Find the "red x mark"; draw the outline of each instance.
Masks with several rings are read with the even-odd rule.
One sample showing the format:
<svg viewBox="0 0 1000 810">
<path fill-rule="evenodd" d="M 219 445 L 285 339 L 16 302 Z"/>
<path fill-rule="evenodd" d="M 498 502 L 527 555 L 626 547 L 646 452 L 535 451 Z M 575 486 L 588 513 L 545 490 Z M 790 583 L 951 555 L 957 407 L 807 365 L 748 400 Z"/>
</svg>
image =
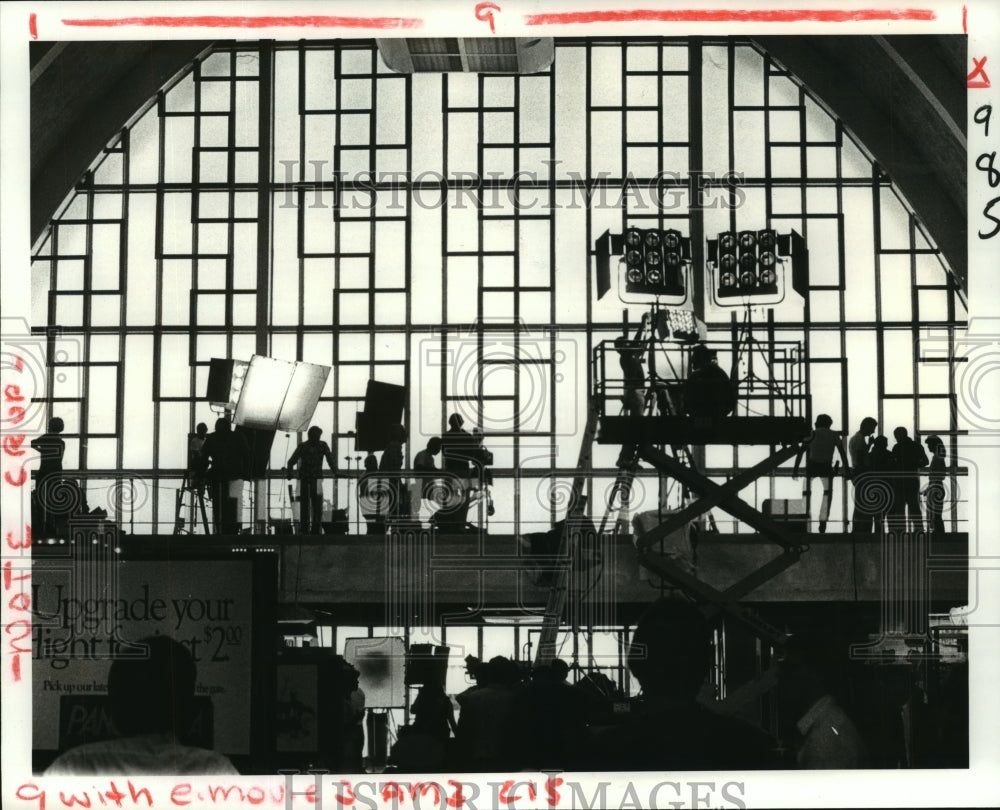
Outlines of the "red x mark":
<svg viewBox="0 0 1000 810">
<path fill-rule="evenodd" d="M 971 89 L 989 88 L 991 86 L 990 81 L 985 71 L 984 67 L 988 58 L 984 56 L 981 60 L 973 57 L 974 68 L 967 77 L 967 87 Z M 975 78 L 980 76 L 982 78 Z"/>
</svg>

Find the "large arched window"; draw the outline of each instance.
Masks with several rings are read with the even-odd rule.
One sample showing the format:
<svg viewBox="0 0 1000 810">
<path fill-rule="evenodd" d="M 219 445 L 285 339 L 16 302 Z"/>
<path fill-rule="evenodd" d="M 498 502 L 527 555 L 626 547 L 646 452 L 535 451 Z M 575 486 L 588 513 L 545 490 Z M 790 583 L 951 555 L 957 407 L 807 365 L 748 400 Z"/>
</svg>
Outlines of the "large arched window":
<svg viewBox="0 0 1000 810">
<path fill-rule="evenodd" d="M 952 338 L 966 315 L 959 285 L 892 182 L 845 129 L 796 79 L 749 41 L 558 40 L 551 70 L 524 76 L 455 73 L 402 75 L 387 70 L 371 41 L 217 44 L 177 77 L 106 146 L 34 247 L 33 324 L 53 335 L 50 410 L 67 422 L 66 466 L 102 487 L 126 470 L 139 481 L 132 520 L 155 534 L 170 530 L 188 430 L 213 417 L 205 400 L 209 359 L 264 354 L 334 367 L 315 417 L 346 471 L 357 455 L 350 432 L 370 378 L 406 386 L 410 456 L 443 429 L 452 410 L 483 427 L 496 462 L 495 520 L 503 533 L 549 521 L 551 487 L 575 466 L 585 420 L 592 347 L 638 323 L 643 307 L 595 294 L 592 268 L 595 239 L 630 225 L 669 227 L 710 239 L 721 231 L 770 228 L 801 233 L 810 252 L 809 287 L 751 315 L 761 325 L 770 319 L 771 339 L 801 344 L 813 413 L 826 412 L 845 432 L 871 414 L 887 433 L 897 425 L 943 435 L 954 458 L 957 439 L 952 368 L 916 349 L 926 337 Z M 719 477 L 757 462 L 765 448 L 714 448 L 704 461 Z M 728 340 L 747 312 L 707 303 L 704 314 L 712 339 Z M 613 481 L 617 447 L 596 448 L 597 490 Z M 271 468 L 281 468 L 297 438 L 277 436 Z M 705 208 L 691 210 L 693 172 L 707 183 Z M 341 479 L 327 495 L 347 506 L 353 490 Z M 792 494 L 785 477 L 767 482 L 767 497 Z"/>
</svg>

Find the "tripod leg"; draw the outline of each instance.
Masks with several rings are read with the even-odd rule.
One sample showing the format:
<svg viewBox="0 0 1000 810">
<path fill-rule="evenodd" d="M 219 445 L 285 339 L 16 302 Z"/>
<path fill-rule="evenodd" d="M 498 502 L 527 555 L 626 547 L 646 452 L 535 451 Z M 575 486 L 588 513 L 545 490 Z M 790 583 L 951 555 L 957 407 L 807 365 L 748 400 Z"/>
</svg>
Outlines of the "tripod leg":
<svg viewBox="0 0 1000 810">
<path fill-rule="evenodd" d="M 181 515 L 181 511 L 183 507 L 183 488 L 177 490 L 175 497 L 175 521 L 173 530 L 173 534 L 177 535 L 181 533 L 184 525 L 184 520 Z"/>
<path fill-rule="evenodd" d="M 196 496 L 204 530 L 206 535 L 209 534 L 209 528 L 206 509 L 204 501 L 204 496 L 201 490 L 196 490 Z"/>
</svg>

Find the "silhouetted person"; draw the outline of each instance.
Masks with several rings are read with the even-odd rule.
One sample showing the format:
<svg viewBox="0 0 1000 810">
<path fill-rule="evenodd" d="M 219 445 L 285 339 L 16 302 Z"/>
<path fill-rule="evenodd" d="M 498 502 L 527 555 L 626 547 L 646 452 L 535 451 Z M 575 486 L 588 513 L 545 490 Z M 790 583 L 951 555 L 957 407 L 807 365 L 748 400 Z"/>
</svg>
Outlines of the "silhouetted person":
<svg viewBox="0 0 1000 810">
<path fill-rule="evenodd" d="M 391 495 L 386 488 L 384 480 L 378 476 L 378 459 L 374 454 L 370 453 L 364 458 L 365 474 L 359 481 L 358 490 L 359 508 L 367 523 L 367 534 L 371 535 L 380 534 L 385 534 L 386 528 L 385 516 Z"/>
<path fill-rule="evenodd" d="M 642 363 L 644 348 L 643 344 L 637 341 L 631 341 L 626 337 L 620 337 L 615 340 L 614 346 L 619 355 L 619 364 L 623 374 L 624 391 L 622 397 L 622 402 L 627 416 L 641 416 L 644 410 L 644 390 L 646 382 L 645 373 Z"/>
<path fill-rule="evenodd" d="M 288 477 L 292 478 L 292 470 L 298 463 L 298 477 L 300 481 L 300 534 L 320 534 L 322 530 L 322 465 L 325 458 L 332 471 L 336 466 L 332 452 L 326 442 L 321 440 L 322 430 L 319 426 L 311 426 L 307 434 L 307 441 L 300 443 L 288 461 Z"/>
<path fill-rule="evenodd" d="M 895 494 L 893 506 L 889 515 L 890 523 L 900 530 L 922 531 L 923 524 L 919 493 L 920 489 L 918 470 L 928 465 L 928 459 L 921 445 L 909 437 L 907 429 L 903 427 L 897 427 L 893 433 L 896 443 L 892 450 L 895 479 Z"/>
<path fill-rule="evenodd" d="M 457 697 L 461 708 L 456 734 L 456 748 L 467 770 L 477 772 L 506 770 L 509 766 L 509 758 L 511 734 L 511 711 L 519 678 L 516 665 L 502 655 L 493 658 L 479 670 L 479 688 L 465 691 Z"/>
<path fill-rule="evenodd" d="M 62 462 L 65 450 L 65 442 L 60 436 L 64 429 L 64 421 L 59 417 L 53 417 L 49 422 L 48 431 L 32 440 L 30 446 L 40 454 L 40 463 L 38 468 L 35 472 L 36 485 L 51 476 L 58 476 L 63 470 Z"/>
<path fill-rule="evenodd" d="M 417 453 L 413 461 L 413 469 L 416 474 L 421 497 L 421 507 L 426 506 L 432 518 L 435 510 L 439 505 L 437 501 L 437 479 L 434 475 L 439 472 L 434 459 L 441 451 L 442 442 L 441 438 L 436 436 L 429 439 L 426 448 Z"/>
<path fill-rule="evenodd" d="M 688 416 L 698 417 L 717 418 L 727 416 L 734 411 L 736 404 L 736 391 L 728 375 L 717 363 L 716 352 L 703 344 L 698 344 L 691 350 L 691 369 L 683 389 L 683 399 L 684 411 Z"/>
<path fill-rule="evenodd" d="M 884 436 L 879 436 L 874 439 L 868 455 L 868 466 L 862 482 L 855 489 L 855 496 L 872 515 L 876 532 L 881 532 L 893 503 L 897 497 L 894 473 L 894 461 L 888 447 L 888 439 Z"/>
<path fill-rule="evenodd" d="M 440 684 L 434 681 L 423 684 L 410 708 L 415 720 L 401 731 L 391 753 L 391 761 L 400 772 L 439 772 L 448 770 L 451 735 L 457 728 L 454 718 L 454 711 L 451 701 Z"/>
<path fill-rule="evenodd" d="M 428 735 L 444 744 L 458 728 L 454 716 L 454 708 L 450 699 L 441 684 L 435 681 L 431 681 L 422 685 L 411 707 L 411 711 L 415 718 L 413 724 L 416 729 Z"/>
<path fill-rule="evenodd" d="M 62 463 L 66 445 L 60 435 L 64 429 L 64 421 L 59 417 L 53 417 L 49 422 L 47 432 L 33 439 L 30 444 L 31 448 L 39 453 L 40 459 L 39 467 L 34 471 L 35 497 L 39 510 L 40 525 L 36 529 L 51 533 L 56 529 L 52 506 L 54 501 L 59 499 L 53 491 L 58 486 L 62 476 L 63 467 Z"/>
<path fill-rule="evenodd" d="M 778 669 L 779 677 L 777 695 L 779 710 L 784 712 L 786 721 L 794 724 L 795 760 L 798 767 L 805 769 L 844 769 L 865 767 L 867 758 L 866 747 L 856 726 L 829 692 L 822 673 L 831 671 L 831 666 L 821 666 L 810 653 L 808 646 L 792 638 L 781 652 Z"/>
<path fill-rule="evenodd" d="M 197 424 L 195 434 L 189 434 L 187 471 L 188 475 L 188 485 L 199 492 L 204 492 L 209 461 L 204 454 L 204 445 L 207 440 L 208 430 L 206 423 L 202 422 Z"/>
<path fill-rule="evenodd" d="M 244 480 L 250 474 L 251 460 L 250 449 L 245 437 L 240 433 L 233 432 L 229 419 L 221 418 L 216 421 L 214 432 L 208 436 L 202 450 L 204 457 L 211 463 L 207 474 L 213 501 L 213 521 L 216 534 L 239 534 L 242 515 L 242 493 Z"/>
<path fill-rule="evenodd" d="M 943 534 L 945 530 L 943 519 L 943 514 L 945 495 L 945 486 L 944 481 L 946 468 L 945 459 L 946 452 L 942 440 L 936 434 L 926 437 L 925 443 L 930 454 L 929 475 L 929 480 L 924 492 L 926 497 L 929 529 L 934 533 Z"/>
<path fill-rule="evenodd" d="M 389 506 L 390 515 L 396 517 L 408 515 L 409 509 L 408 499 L 405 495 L 405 488 L 402 478 L 402 472 L 404 464 L 403 446 L 406 440 L 406 432 L 404 426 L 396 424 L 389 429 L 389 437 L 379 464 L 379 471 L 386 473 L 386 480 L 391 494 Z"/>
<path fill-rule="evenodd" d="M 236 769 L 226 757 L 213 751 L 183 744 L 194 720 L 196 668 L 192 655 L 184 645 L 165 636 L 152 636 L 139 642 L 148 647 L 148 653 L 140 656 L 115 659 L 111 664 L 107 685 L 110 714 L 119 738 L 83 744 L 64 753 L 46 770 L 45 775 L 105 775 L 236 774 Z"/>
<path fill-rule="evenodd" d="M 436 521 L 441 530 L 447 532 L 461 532 L 466 531 L 472 468 L 471 464 L 475 448 L 475 441 L 472 435 L 463 428 L 464 420 L 459 414 L 455 413 L 449 417 L 449 428 L 443 436 L 441 449 L 443 470 L 450 474 L 446 479 L 449 485 L 456 490 L 449 499 L 449 505 L 436 513 Z"/>
<path fill-rule="evenodd" d="M 851 478 L 854 490 L 854 508 L 852 518 L 852 534 L 872 533 L 875 517 L 873 513 L 858 496 L 859 490 L 863 488 L 864 481 L 863 477 L 869 468 L 869 453 L 873 440 L 873 434 L 878 425 L 877 420 L 871 417 L 864 417 L 861 422 L 858 432 L 852 435 L 848 442 L 848 450 L 851 466 Z"/>
<path fill-rule="evenodd" d="M 811 500 L 812 480 L 818 477 L 823 483 L 824 501 L 821 507 L 819 530 L 825 532 L 829 509 L 832 498 L 833 457 L 835 452 L 839 453 L 845 471 L 849 468 L 840 434 L 832 430 L 833 419 L 827 414 L 820 414 L 816 419 L 814 429 L 810 437 L 799 451 L 794 464 L 793 473 L 793 480 L 797 480 L 802 458 L 806 454 L 806 480 L 804 491 L 808 509 Z"/>
<path fill-rule="evenodd" d="M 472 685 L 456 696 L 460 706 L 464 695 L 481 688 L 480 680 L 485 681 L 484 668 L 487 665 L 476 656 L 470 654 L 464 657 L 465 667 L 465 673 L 467 678 L 473 681 Z"/>
<path fill-rule="evenodd" d="M 567 683 L 568 664 L 556 658 L 550 665 L 538 667 L 533 671 L 530 681 L 516 696 L 513 709 L 513 742 L 511 754 L 516 768 L 537 770 L 544 769 L 577 770 L 582 763 L 582 750 L 587 731 L 586 722 L 591 704 L 584 693 Z"/>
<path fill-rule="evenodd" d="M 696 697 L 711 668 L 714 656 L 710 629 L 701 611 L 691 603 L 661 599 L 654 603 L 639 620 L 628 655 L 628 667 L 642 685 L 642 696 L 635 704 L 626 722 L 596 730 L 588 749 L 588 768 L 595 770 L 661 770 L 756 769 L 778 767 L 774 741 L 762 731 L 737 719 L 718 714 L 697 702 Z"/>
</svg>

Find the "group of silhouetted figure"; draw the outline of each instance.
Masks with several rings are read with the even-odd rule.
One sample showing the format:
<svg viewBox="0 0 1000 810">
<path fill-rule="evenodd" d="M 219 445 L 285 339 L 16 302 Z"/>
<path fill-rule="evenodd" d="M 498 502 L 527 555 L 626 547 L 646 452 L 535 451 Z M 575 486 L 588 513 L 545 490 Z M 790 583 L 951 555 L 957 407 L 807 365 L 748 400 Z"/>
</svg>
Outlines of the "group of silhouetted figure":
<svg viewBox="0 0 1000 810">
<path fill-rule="evenodd" d="M 701 610 L 691 603 L 664 599 L 652 604 L 637 624 L 628 655 L 628 667 L 641 686 L 641 696 L 628 700 L 609 679 L 586 675 L 574 684 L 569 682 L 570 667 L 560 659 L 533 668 L 527 676 L 514 662 L 500 655 L 484 663 L 466 659 L 475 685 L 456 696 L 460 714 L 455 721 L 453 704 L 440 683 L 425 683 L 411 708 L 412 722 L 401 730 L 390 755 L 390 767 L 401 772 L 491 772 L 558 769 L 571 771 L 704 770 L 856 768 L 889 766 L 835 696 L 837 684 L 815 642 L 793 638 L 778 650 L 778 681 L 775 692 L 780 741 L 757 726 L 715 708 L 703 699 L 714 654 L 709 626 Z M 963 682 L 956 676 L 949 697 L 921 722 L 924 765 L 962 762 Z"/>
<path fill-rule="evenodd" d="M 662 598 L 650 606 L 637 622 L 627 656 L 628 669 L 641 686 L 641 695 L 630 700 L 603 673 L 588 673 L 574 684 L 569 682 L 570 667 L 559 658 L 526 672 L 507 657 L 497 656 L 484 663 L 469 655 L 465 663 L 476 684 L 457 695 L 458 717 L 441 681 L 427 679 L 410 707 L 411 722 L 400 729 L 389 755 L 389 771 L 426 773 L 543 770 L 584 771 L 802 769 L 917 766 L 930 767 L 968 767 L 968 666 L 954 665 L 934 701 L 927 701 L 917 684 L 897 691 L 892 700 L 908 707 L 909 727 L 906 745 L 870 740 L 838 700 L 840 670 L 813 638 L 794 636 L 776 649 L 777 681 L 774 694 L 776 736 L 717 708 L 709 681 L 715 653 L 710 626 L 701 609 L 689 602 Z M 112 661 L 106 693 L 115 735 L 64 751 L 48 769 L 50 775 L 236 773 L 232 761 L 209 748 L 212 740 L 195 736 L 197 668 L 188 647 L 163 635 L 144 638 Z M 366 711 L 356 669 L 336 655 L 336 666 L 323 677 L 333 681 L 335 700 L 313 717 L 324 743 L 323 766 L 337 773 L 363 772 L 361 723 Z M 279 729 L 294 719 L 294 699 L 278 712 Z"/>
<path fill-rule="evenodd" d="M 844 476 L 852 481 L 854 489 L 854 504 L 851 531 L 857 534 L 868 534 L 885 530 L 922 531 L 925 527 L 920 495 L 926 500 L 928 530 L 937 534 L 945 532 L 943 515 L 945 502 L 946 450 L 943 442 L 938 435 L 928 435 L 924 441 L 927 451 L 912 437 L 904 426 L 893 430 L 894 445 L 890 450 L 888 436 L 874 436 L 878 423 L 873 417 L 865 417 L 849 440 L 846 455 L 840 435 L 832 429 L 831 416 L 822 413 L 816 420 L 813 432 L 796 459 L 793 476 L 798 476 L 802 456 L 806 455 L 806 496 L 810 493 L 812 479 L 825 481 L 825 508 L 828 508 L 830 483 L 835 474 L 834 455 L 839 454 L 844 466 Z M 921 489 L 920 476 L 926 467 L 928 483 Z"/>
<path fill-rule="evenodd" d="M 492 454 L 484 446 L 484 435 L 477 427 L 471 433 L 464 428 L 464 418 L 454 412 L 448 419 L 449 429 L 440 436 L 429 437 L 425 447 L 414 455 L 411 469 L 406 471 L 404 447 L 407 439 L 405 428 L 395 425 L 389 432 L 389 439 L 380 460 L 371 452 L 364 459 L 365 474 L 358 480 L 358 506 L 366 521 L 368 534 L 384 534 L 389 521 L 418 521 L 448 533 L 462 533 L 477 530 L 469 521 L 469 510 L 476 495 L 485 499 L 488 516 L 494 512 L 488 486 L 493 480 L 488 468 L 493 462 Z M 420 499 L 412 498 L 409 481 L 414 478 Z M 440 454 L 443 463 L 438 467 L 435 459 Z"/>
</svg>

